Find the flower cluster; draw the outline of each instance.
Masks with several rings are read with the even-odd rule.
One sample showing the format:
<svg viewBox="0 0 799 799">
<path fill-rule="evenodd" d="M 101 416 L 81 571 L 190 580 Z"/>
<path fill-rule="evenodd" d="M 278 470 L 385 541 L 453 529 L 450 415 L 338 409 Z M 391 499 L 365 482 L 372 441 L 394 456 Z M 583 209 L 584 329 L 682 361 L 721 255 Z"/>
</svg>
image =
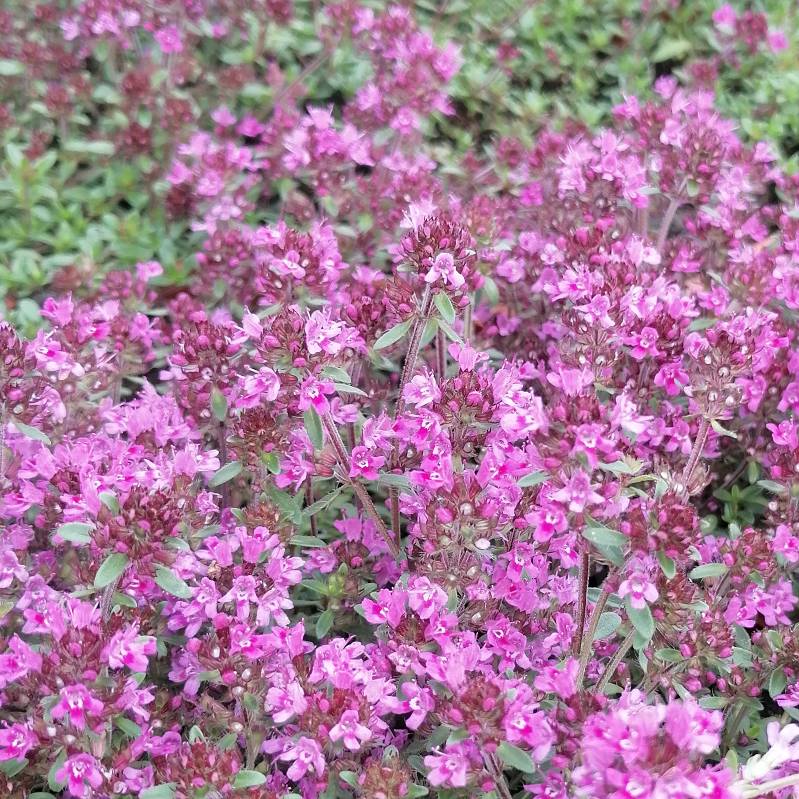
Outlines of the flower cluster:
<svg viewBox="0 0 799 799">
<path fill-rule="evenodd" d="M 218 86 L 248 86 L 269 41 L 294 24 L 292 3 L 122 2 L 88 1 L 40 12 L 63 38 L 63 58 L 123 65 L 118 101 L 138 120 L 159 119 L 168 159 L 150 197 L 184 232 L 187 258 L 178 265 L 165 253 L 82 281 L 79 265 L 65 265 L 32 330 L 0 321 L 0 796 L 89 799 L 412 799 L 416 796 L 591 799 L 789 799 L 799 788 L 799 425 L 799 184 L 767 143 L 748 143 L 717 110 L 712 92 L 663 75 L 649 97 L 624 96 L 604 129 L 570 125 L 444 162 L 428 131 L 459 112 L 451 91 L 462 62 L 456 46 L 437 40 L 405 5 L 331 3 L 305 75 L 290 83 L 272 63 L 272 103 L 243 108 L 216 95 L 202 116 L 189 99 L 200 68 L 192 53 L 257 30 L 251 57 L 233 57 Z M 349 98 L 318 103 L 304 84 L 346 40 L 370 66 Z M 714 21 L 752 47 L 780 47 L 762 15 L 720 8 Z M 147 150 L 140 120 L 126 128 L 124 146 Z M 113 260 L 87 228 L 93 254 Z"/>
</svg>

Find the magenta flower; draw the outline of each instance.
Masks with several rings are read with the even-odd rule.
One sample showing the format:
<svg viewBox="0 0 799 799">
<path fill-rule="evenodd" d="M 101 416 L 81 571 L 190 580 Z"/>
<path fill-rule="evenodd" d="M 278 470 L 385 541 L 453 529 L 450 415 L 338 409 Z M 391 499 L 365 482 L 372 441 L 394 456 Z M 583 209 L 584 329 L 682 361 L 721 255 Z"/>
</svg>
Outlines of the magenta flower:
<svg viewBox="0 0 799 799">
<path fill-rule="evenodd" d="M 330 731 L 330 739 L 334 742 L 342 741 L 345 747 L 351 751 L 356 751 L 360 749 L 362 745 L 372 738 L 372 733 L 370 729 L 364 725 L 360 723 L 358 712 L 355 710 L 347 710 L 342 715 L 337 724 L 332 727 Z"/>
<path fill-rule="evenodd" d="M 311 375 L 302 382 L 300 389 L 299 402 L 299 410 L 306 410 L 312 408 L 320 414 L 325 414 L 329 409 L 329 403 L 326 397 L 336 392 L 335 386 L 333 382 L 329 380 L 318 380 Z"/>
<path fill-rule="evenodd" d="M 469 765 L 468 759 L 461 753 L 448 749 L 445 753 L 434 755 L 429 755 L 424 758 L 424 764 L 429 769 L 427 777 L 430 784 L 437 787 L 443 785 L 456 788 L 465 787 L 467 780 L 467 772 Z"/>
<path fill-rule="evenodd" d="M 88 799 L 103 783 L 103 777 L 100 770 L 98 761 L 93 757 L 87 754 L 82 753 L 70 757 L 66 760 L 60 769 L 56 771 L 55 777 L 58 782 L 66 784 L 66 788 L 70 795 L 78 799 Z"/>
<path fill-rule="evenodd" d="M 87 717 L 97 717 L 103 713 L 103 703 L 99 700 L 82 684 L 75 684 L 62 688 L 59 695 L 59 701 L 51 710 L 52 718 L 59 719 L 66 716 L 69 723 L 79 730 L 85 729 Z"/>
<path fill-rule="evenodd" d="M 313 739 L 303 736 L 293 742 L 289 742 L 285 751 L 278 756 L 280 760 L 292 763 L 287 772 L 287 777 L 296 782 L 300 780 L 309 772 L 315 773 L 317 777 L 321 777 L 326 767 L 326 762 L 319 744 Z"/>
<path fill-rule="evenodd" d="M 134 672 L 146 672 L 148 665 L 148 656 L 156 655 L 156 639 L 152 636 L 138 636 L 138 625 L 131 625 L 111 636 L 111 640 L 103 651 L 102 656 L 111 668 L 127 668 Z"/>
<path fill-rule="evenodd" d="M 0 760 L 24 759 L 31 749 L 37 746 L 39 742 L 38 737 L 29 726 L 17 723 L 0 729 Z"/>
<path fill-rule="evenodd" d="M 367 447 L 359 445 L 352 449 L 351 456 L 349 476 L 355 478 L 360 478 L 368 480 L 378 480 L 378 470 L 385 464 L 386 458 L 380 455 L 374 455 Z"/>
</svg>

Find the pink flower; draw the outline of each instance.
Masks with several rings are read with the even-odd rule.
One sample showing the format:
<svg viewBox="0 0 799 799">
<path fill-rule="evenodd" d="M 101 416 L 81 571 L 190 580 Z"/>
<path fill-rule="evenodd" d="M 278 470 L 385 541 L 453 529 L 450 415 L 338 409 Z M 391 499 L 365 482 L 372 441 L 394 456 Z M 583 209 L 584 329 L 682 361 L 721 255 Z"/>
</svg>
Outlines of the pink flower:
<svg viewBox="0 0 799 799">
<path fill-rule="evenodd" d="M 98 761 L 93 757 L 87 754 L 82 753 L 68 758 L 60 769 L 56 771 L 55 777 L 58 782 L 65 783 L 69 794 L 77 799 L 87 799 L 102 785 L 103 780 Z"/>
<path fill-rule="evenodd" d="M 183 44 L 179 29 L 175 26 L 168 26 L 155 32 L 154 37 L 162 52 L 166 54 L 179 53 L 183 51 Z"/>
<path fill-rule="evenodd" d="M 98 717 L 103 711 L 103 703 L 99 700 L 82 684 L 75 684 L 62 688 L 59 695 L 59 701 L 51 710 L 52 718 L 59 719 L 67 715 L 69 724 L 80 730 L 85 729 L 87 716 Z"/>
<path fill-rule="evenodd" d="M 618 592 L 619 597 L 623 598 L 629 595 L 631 604 L 633 608 L 642 609 L 649 603 L 655 602 L 659 596 L 656 586 L 646 577 L 640 574 L 633 574 L 622 582 L 619 587 Z"/>
<path fill-rule="evenodd" d="M 4 761 L 25 758 L 28 752 L 39 743 L 38 736 L 26 725 L 18 723 L 0 729 L 0 761 Z"/>
<path fill-rule="evenodd" d="M 144 673 L 148 667 L 148 656 L 156 654 L 156 639 L 152 636 L 138 636 L 138 625 L 130 625 L 123 630 L 119 631 L 112 636 L 111 640 L 102 653 L 102 658 L 108 663 L 111 668 L 128 668 L 133 672 Z"/>
<path fill-rule="evenodd" d="M 407 383 L 404 389 L 403 398 L 408 404 L 421 408 L 437 402 L 441 399 L 441 392 L 432 373 L 425 369 L 423 372 L 414 376 L 412 380 Z"/>
<path fill-rule="evenodd" d="M 552 495 L 553 500 L 566 504 L 571 512 L 580 513 L 584 511 L 587 506 L 603 503 L 604 498 L 592 488 L 588 475 L 581 470 L 573 473 L 564 487 L 556 491 Z"/>
<path fill-rule="evenodd" d="M 468 759 L 462 754 L 448 749 L 445 753 L 437 755 L 429 755 L 424 758 L 424 764 L 429 770 L 427 778 L 431 785 L 437 787 L 443 785 L 457 788 L 465 787 L 467 780 Z"/>
<path fill-rule="evenodd" d="M 330 739 L 334 742 L 342 741 L 346 749 L 353 751 L 360 750 L 361 746 L 372 738 L 372 733 L 369 728 L 360 723 L 358 712 L 355 710 L 347 710 L 342 715 L 339 721 L 330 731 Z"/>
<path fill-rule="evenodd" d="M 236 403 L 238 407 L 245 408 L 257 407 L 265 401 L 270 402 L 275 400 L 279 394 L 281 384 L 278 375 L 271 369 L 263 366 L 258 372 L 246 376 L 242 382 L 242 393 Z"/>
<path fill-rule="evenodd" d="M 410 608 L 422 619 L 428 619 L 436 612 L 443 608 L 447 602 L 447 593 L 437 585 L 431 583 L 427 577 L 419 577 L 414 580 L 408 590 L 408 599 Z"/>
<path fill-rule="evenodd" d="M 385 457 L 378 455 L 373 455 L 367 447 L 359 445 L 352 449 L 350 464 L 349 476 L 353 478 L 362 478 L 368 480 L 378 480 L 378 471 L 384 464 L 386 460 Z"/>
<path fill-rule="evenodd" d="M 425 282 L 429 284 L 435 283 L 439 281 L 445 286 L 450 286 L 454 289 L 457 289 L 464 285 L 465 279 L 457 270 L 455 264 L 455 260 L 452 254 L 448 252 L 441 252 L 435 258 L 433 264 L 425 276 Z"/>
<path fill-rule="evenodd" d="M 325 770 L 326 764 L 321 748 L 315 740 L 303 736 L 294 742 L 287 744 L 287 749 L 278 758 L 283 761 L 293 761 L 287 772 L 287 777 L 296 782 L 303 778 L 310 770 L 315 772 L 317 777 L 321 777 Z"/>
<path fill-rule="evenodd" d="M 335 386 L 333 382 L 329 380 L 319 380 L 312 376 L 308 376 L 300 386 L 299 409 L 303 411 L 313 407 L 320 415 L 326 413 L 329 409 L 329 403 L 326 397 L 336 392 Z"/>
</svg>

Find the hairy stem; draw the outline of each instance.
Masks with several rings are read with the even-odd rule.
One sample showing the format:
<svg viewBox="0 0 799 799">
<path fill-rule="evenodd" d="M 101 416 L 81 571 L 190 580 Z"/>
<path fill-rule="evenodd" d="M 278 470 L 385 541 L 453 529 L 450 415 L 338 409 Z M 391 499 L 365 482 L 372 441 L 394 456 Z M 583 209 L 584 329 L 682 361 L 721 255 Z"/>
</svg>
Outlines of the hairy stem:
<svg viewBox="0 0 799 799">
<path fill-rule="evenodd" d="M 706 443 L 710 427 L 710 423 L 704 416 L 700 423 L 695 440 L 681 479 L 684 494 L 687 495 L 688 491 L 688 486 Z"/>
<path fill-rule="evenodd" d="M 356 480 L 347 478 L 350 466 L 350 457 L 336 425 L 329 411 L 322 415 L 322 421 L 333 446 L 338 464 L 342 471 L 344 479 L 348 481 L 361 504 L 366 514 L 372 518 L 381 536 L 385 541 L 392 555 L 396 558 L 399 554 L 399 547 L 390 534 L 378 512 L 366 488 Z"/>
<path fill-rule="evenodd" d="M 576 684 L 578 691 L 581 690 L 592 651 L 592 646 L 594 638 L 599 622 L 600 617 L 604 610 L 610 595 L 610 589 L 603 587 L 595 605 L 589 623 L 588 628 L 582 640 L 582 645 L 580 653 L 578 672 Z"/>
<path fill-rule="evenodd" d="M 663 255 L 663 250 L 667 236 L 675 215 L 681 205 L 681 201 L 671 198 L 662 220 L 656 243 L 656 248 L 659 254 Z"/>
<path fill-rule="evenodd" d="M 573 641 L 572 650 L 575 656 L 579 655 L 582 649 L 584 628 L 586 617 L 588 584 L 589 580 L 590 558 L 588 551 L 582 553 L 579 565 L 578 578 L 577 628 L 575 637 Z"/>
<path fill-rule="evenodd" d="M 612 657 L 597 684 L 594 693 L 601 694 L 614 675 L 618 667 L 632 645 L 636 631 L 633 627 L 623 640 L 619 647 Z"/>
<path fill-rule="evenodd" d="M 743 799 L 752 799 L 772 793 L 783 788 L 799 785 L 799 774 L 793 774 L 788 776 L 779 778 L 759 785 L 746 788 L 742 791 L 742 795 Z"/>
<path fill-rule="evenodd" d="M 483 752 L 483 759 L 487 770 L 493 781 L 500 799 L 512 799 L 512 795 L 501 768 L 498 763 L 496 756 L 493 753 Z"/>
</svg>

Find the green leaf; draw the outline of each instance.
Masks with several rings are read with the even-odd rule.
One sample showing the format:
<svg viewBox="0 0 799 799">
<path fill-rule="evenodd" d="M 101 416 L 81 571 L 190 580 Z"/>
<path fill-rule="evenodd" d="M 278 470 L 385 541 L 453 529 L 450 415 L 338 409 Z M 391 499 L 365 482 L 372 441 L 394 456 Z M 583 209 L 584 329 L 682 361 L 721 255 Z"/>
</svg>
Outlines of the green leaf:
<svg viewBox="0 0 799 799">
<path fill-rule="evenodd" d="M 312 444 L 317 451 L 322 449 L 324 445 L 324 435 L 321 418 L 314 408 L 308 408 L 303 414 L 304 425 L 307 433 Z"/>
<path fill-rule="evenodd" d="M 214 416 L 219 422 L 223 422 L 226 420 L 228 413 L 228 405 L 227 400 L 223 393 L 216 387 L 213 387 L 211 394 L 211 409 Z"/>
<path fill-rule="evenodd" d="M 662 41 L 651 56 L 651 60 L 655 63 L 671 60 L 679 60 L 687 54 L 691 48 L 691 43 L 685 39 L 677 39 L 667 38 Z"/>
<path fill-rule="evenodd" d="M 781 494 L 786 492 L 786 488 L 782 483 L 770 480 L 764 479 L 758 481 L 757 485 L 762 487 L 771 493 Z"/>
<path fill-rule="evenodd" d="M 340 772 L 338 776 L 347 784 L 355 788 L 359 787 L 358 779 L 358 775 L 354 772 L 345 770 Z"/>
<path fill-rule="evenodd" d="M 174 788 L 172 784 L 167 783 L 153 786 L 153 787 L 142 790 L 139 794 L 139 799 L 173 799 L 174 795 Z"/>
<path fill-rule="evenodd" d="M 333 625 L 334 619 L 333 610 L 327 609 L 320 614 L 316 624 L 316 635 L 317 639 L 321 639 L 329 632 Z"/>
<path fill-rule="evenodd" d="M 549 479 L 549 474 L 542 471 L 536 471 L 523 476 L 517 481 L 517 485 L 521 488 L 532 487 L 542 483 Z"/>
<path fill-rule="evenodd" d="M 266 777 L 263 773 L 253 770 L 243 769 L 237 773 L 232 784 L 236 788 L 246 788 L 258 786 L 264 784 L 266 781 Z"/>
<path fill-rule="evenodd" d="M 109 141 L 68 140 L 64 145 L 64 150 L 75 153 L 97 155 L 110 156 L 115 153 L 115 148 L 113 143 Z"/>
<path fill-rule="evenodd" d="M 334 366 L 327 366 L 322 369 L 321 373 L 322 377 L 326 377 L 337 383 L 346 384 L 351 384 L 351 378 L 348 372 L 342 368 Z"/>
<path fill-rule="evenodd" d="M 604 526 L 588 526 L 583 531 L 583 536 L 593 544 L 605 546 L 625 547 L 628 542 L 628 538 L 620 532 Z"/>
<path fill-rule="evenodd" d="M 25 70 L 25 65 L 19 61 L 8 59 L 0 59 L 0 76 L 5 77 L 10 77 L 24 74 Z"/>
<path fill-rule="evenodd" d="M 94 583 L 95 588 L 103 588 L 112 583 L 123 574 L 128 564 L 129 560 L 127 554 L 117 553 L 111 553 L 104 561 L 98 570 L 95 576 Z"/>
<path fill-rule="evenodd" d="M 193 592 L 186 582 L 177 575 L 174 571 L 162 566 L 157 566 L 156 571 L 155 582 L 166 592 L 180 599 L 189 599 L 193 596 Z"/>
<path fill-rule="evenodd" d="M 497 751 L 505 766 L 527 773 L 533 773 L 535 770 L 535 765 L 530 755 L 525 751 L 506 741 L 502 741 L 499 746 Z"/>
<path fill-rule="evenodd" d="M 402 339 L 408 331 L 413 323 L 415 318 L 411 317 L 388 330 L 379 337 L 373 346 L 373 349 L 378 350 L 388 347 Z"/>
<path fill-rule="evenodd" d="M 722 426 L 718 420 L 712 419 L 710 423 L 713 430 L 719 435 L 736 439 L 738 438 L 738 434 Z"/>
<path fill-rule="evenodd" d="M 320 499 L 303 509 L 303 516 L 310 517 L 320 512 L 328 507 L 342 492 L 342 487 L 339 487 Z"/>
<path fill-rule="evenodd" d="M 242 464 L 237 461 L 232 461 L 221 467 L 211 478 L 209 482 L 209 487 L 217 487 L 235 478 L 242 470 Z"/>
<path fill-rule="evenodd" d="M 622 621 L 620 616 L 614 612 L 603 612 L 600 617 L 593 640 L 600 640 L 610 637 L 620 626 Z"/>
<path fill-rule="evenodd" d="M 720 563 L 710 563 L 698 566 L 691 570 L 688 576 L 692 579 L 698 579 L 718 577 L 722 576 L 727 573 L 728 569 L 727 565 Z"/>
<path fill-rule="evenodd" d="M 136 740 L 142 733 L 140 726 L 131 720 L 123 716 L 117 716 L 114 721 L 117 727 L 129 737 Z"/>
<path fill-rule="evenodd" d="M 29 761 L 24 758 L 22 759 L 11 759 L 0 762 L 0 772 L 4 773 L 7 777 L 11 778 L 22 771 L 25 768 Z"/>
<path fill-rule="evenodd" d="M 652 638 L 655 630 L 655 623 L 650 609 L 647 604 L 642 608 L 636 608 L 631 605 L 631 595 L 625 596 L 625 607 L 630 621 L 643 639 L 647 642 Z"/>
<path fill-rule="evenodd" d="M 682 654 L 678 649 L 670 648 L 662 648 L 655 651 L 655 657 L 662 661 L 676 663 L 680 663 L 685 659 Z"/>
<path fill-rule="evenodd" d="M 66 541 L 77 544 L 85 544 L 90 543 L 91 539 L 90 533 L 93 528 L 91 524 L 76 522 L 62 524 L 57 530 L 55 534 Z"/>
<path fill-rule="evenodd" d="M 61 783 L 55 776 L 61 769 L 67 758 L 66 751 L 62 748 L 57 756 L 51 765 L 47 776 L 48 786 L 55 794 L 60 792 L 65 788 L 65 783 Z"/>
<path fill-rule="evenodd" d="M 43 432 L 37 428 L 23 423 L 16 419 L 12 419 L 14 426 L 24 435 L 29 438 L 40 442 L 50 446 L 51 442 L 50 438 Z"/>
<path fill-rule="evenodd" d="M 348 383 L 334 383 L 334 388 L 338 393 L 355 395 L 359 396 L 368 397 L 367 393 L 361 389 L 351 385 Z"/>
<path fill-rule="evenodd" d="M 99 498 L 101 502 L 112 514 L 117 515 L 120 513 L 121 508 L 118 499 L 114 493 L 109 491 L 104 491 L 99 494 Z"/>
<path fill-rule="evenodd" d="M 291 544 L 295 546 L 317 548 L 326 547 L 328 544 L 320 538 L 308 535 L 296 535 L 291 538 Z"/>
<path fill-rule="evenodd" d="M 429 795 L 429 788 L 413 783 L 407 786 L 407 791 L 405 795 L 405 799 L 417 799 L 421 797 Z"/>
<path fill-rule="evenodd" d="M 657 556 L 661 569 L 668 580 L 672 580 L 676 573 L 676 565 L 674 561 L 660 550 L 657 554 Z"/>
<path fill-rule="evenodd" d="M 448 295 L 444 292 L 437 292 L 434 297 L 434 303 L 444 321 L 452 325 L 456 317 L 456 311 Z"/>
<path fill-rule="evenodd" d="M 769 678 L 768 689 L 769 695 L 773 698 L 783 693 L 784 690 L 787 684 L 787 678 L 782 668 L 773 670 Z"/>
</svg>

